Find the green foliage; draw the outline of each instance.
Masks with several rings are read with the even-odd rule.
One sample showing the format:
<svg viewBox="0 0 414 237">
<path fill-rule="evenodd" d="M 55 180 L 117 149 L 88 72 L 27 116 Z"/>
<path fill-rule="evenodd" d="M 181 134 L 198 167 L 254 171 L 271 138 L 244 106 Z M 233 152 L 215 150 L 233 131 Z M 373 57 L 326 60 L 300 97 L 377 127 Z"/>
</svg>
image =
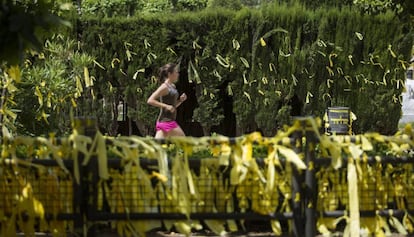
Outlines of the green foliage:
<svg viewBox="0 0 414 237">
<path fill-rule="evenodd" d="M 159 12 L 170 12 L 173 8 L 173 6 L 170 0 L 148 0 L 144 3 L 143 12 L 148 12 L 152 13 Z"/>
<path fill-rule="evenodd" d="M 130 17 L 136 14 L 147 13 L 181 11 L 197 11 L 206 8 L 207 4 L 207 0 L 103 0 L 105 1 L 97 0 L 82 0 L 82 14 L 91 16 L 112 17 Z"/>
<path fill-rule="evenodd" d="M 130 117 L 139 125 L 141 133 L 146 136 L 153 129 L 158 110 L 146 104 L 146 99 L 157 86 L 154 77 L 158 68 L 168 62 L 179 62 L 181 69 L 181 78 L 177 88 L 191 88 L 194 97 L 196 108 L 186 110 L 186 114 L 203 126 L 206 135 L 225 119 L 224 100 L 232 100 L 231 109 L 235 116 L 238 135 L 259 129 L 266 135 L 273 135 L 276 129 L 289 122 L 292 111 L 298 111 L 302 115 L 322 116 L 328 106 L 349 106 L 359 119 L 354 124 L 354 132 L 377 131 L 390 134 L 396 131 L 401 103 L 400 99 L 407 59 L 412 45 L 412 32 L 407 32 L 391 12 L 374 16 L 362 15 L 358 9 L 344 8 L 319 8 L 311 11 L 301 4 L 280 5 L 274 4 L 258 10 L 246 8 L 238 11 L 214 8 L 196 13 L 158 14 L 125 19 L 108 19 L 88 18 L 82 20 L 83 32 L 81 39 L 86 51 L 95 56 L 105 69 L 96 66 L 93 73 L 99 83 L 99 92 L 104 98 L 123 97 L 130 107 Z M 109 85 L 120 89 L 115 94 L 109 89 Z M 299 104 L 292 103 L 293 98 L 299 98 Z"/>
<path fill-rule="evenodd" d="M 245 6 L 253 7 L 258 6 L 263 2 L 270 2 L 273 0 L 262 1 L 264 0 L 241 0 L 241 3 Z"/>
<path fill-rule="evenodd" d="M 82 13 L 85 14 L 94 15 L 104 17 L 111 17 L 120 16 L 125 17 L 125 16 L 129 17 L 134 15 L 136 11 L 138 11 L 142 9 L 144 5 L 142 0 L 86 0 L 82 0 Z"/>
<path fill-rule="evenodd" d="M 240 0 L 209 0 L 208 2 L 208 6 L 212 8 L 226 8 L 236 10 L 240 10 L 242 7 L 243 6 Z"/>
<path fill-rule="evenodd" d="M 34 51 L 41 51 L 44 40 L 50 35 L 52 31 L 59 31 L 71 25 L 68 21 L 63 20 L 60 16 L 68 14 L 65 12 L 71 9 L 71 4 L 63 0 L 48 0 L 30 1 L 26 0 L 20 1 L 10 1 L 2 0 L 0 3 L 0 85 L 1 89 L 0 110 L 1 137 L 8 137 L 13 135 L 17 128 L 16 121 L 19 112 L 27 110 L 24 106 L 16 109 L 17 100 L 16 96 L 19 91 L 19 86 L 21 86 L 22 78 L 19 64 L 22 63 L 26 53 L 34 53 Z"/>
<path fill-rule="evenodd" d="M 354 3 L 357 6 L 363 11 L 367 13 L 374 14 L 383 13 L 389 10 L 393 11 L 404 21 L 412 21 L 414 14 L 414 2 L 410 0 L 355 0 Z"/>
<path fill-rule="evenodd" d="M 90 88 L 84 87 L 85 75 L 85 70 L 90 66 L 93 61 L 92 57 L 76 49 L 75 41 L 65 38 L 60 35 L 56 35 L 46 42 L 44 49 L 42 53 L 34 53 L 26 59 L 24 68 L 22 71 L 22 81 L 19 85 L 19 89 L 16 93 L 15 102 L 13 108 L 19 111 L 16 121 L 19 134 L 42 135 L 46 135 L 51 132 L 62 135 L 69 133 L 71 130 L 71 119 L 70 114 L 79 115 L 89 115 L 84 113 L 94 111 L 95 116 L 95 109 L 91 107 L 92 99 L 87 100 Z M 72 107 L 75 103 L 76 108 Z"/>
<path fill-rule="evenodd" d="M 198 11 L 203 9 L 206 8 L 207 4 L 207 0 L 176 0 L 175 10 L 180 11 Z"/>
<path fill-rule="evenodd" d="M 333 7 L 340 8 L 346 6 L 350 6 L 352 5 L 354 0 L 298 0 L 300 1 L 291 0 L 290 2 L 298 3 L 299 2 L 309 8 L 314 9 L 322 7 Z"/>
<path fill-rule="evenodd" d="M 31 1 L 27 0 L 21 1 L 9 0 L 11 1 L 2 0 L 0 3 L 0 62 L 7 61 L 10 65 L 17 64 L 23 57 L 24 50 L 29 48 L 40 50 L 42 46 L 42 42 L 47 34 L 51 29 L 53 27 L 65 25 L 68 27 L 69 23 L 58 17 L 59 9 L 54 10 L 56 1 L 48 0 Z"/>
</svg>

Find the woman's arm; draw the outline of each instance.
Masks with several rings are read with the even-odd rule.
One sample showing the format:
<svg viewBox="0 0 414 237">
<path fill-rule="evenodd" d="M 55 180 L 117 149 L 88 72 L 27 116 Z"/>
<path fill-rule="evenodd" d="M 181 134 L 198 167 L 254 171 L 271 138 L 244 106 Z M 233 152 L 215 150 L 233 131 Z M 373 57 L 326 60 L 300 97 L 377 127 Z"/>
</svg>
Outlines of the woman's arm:
<svg viewBox="0 0 414 237">
<path fill-rule="evenodd" d="M 154 91 L 148 99 L 147 102 L 148 104 L 153 106 L 156 107 L 168 110 L 172 112 L 174 110 L 174 106 L 163 103 L 158 100 L 161 96 L 164 96 L 168 94 L 168 87 L 164 84 L 163 84 L 159 87 L 158 87 L 156 91 Z"/>
<path fill-rule="evenodd" d="M 187 96 L 184 92 L 179 98 L 177 104 L 176 103 L 176 108 L 182 104 L 187 98 Z"/>
</svg>

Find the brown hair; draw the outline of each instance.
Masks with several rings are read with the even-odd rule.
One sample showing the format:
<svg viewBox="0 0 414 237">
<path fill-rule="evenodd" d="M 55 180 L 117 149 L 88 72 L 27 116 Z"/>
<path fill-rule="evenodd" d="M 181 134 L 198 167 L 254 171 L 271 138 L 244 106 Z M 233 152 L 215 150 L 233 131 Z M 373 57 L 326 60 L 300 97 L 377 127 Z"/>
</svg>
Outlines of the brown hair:
<svg viewBox="0 0 414 237">
<path fill-rule="evenodd" d="M 163 83 L 168 77 L 168 73 L 173 73 L 177 66 L 177 65 L 173 63 L 169 63 L 159 68 L 159 70 L 158 79 L 160 83 Z"/>
</svg>

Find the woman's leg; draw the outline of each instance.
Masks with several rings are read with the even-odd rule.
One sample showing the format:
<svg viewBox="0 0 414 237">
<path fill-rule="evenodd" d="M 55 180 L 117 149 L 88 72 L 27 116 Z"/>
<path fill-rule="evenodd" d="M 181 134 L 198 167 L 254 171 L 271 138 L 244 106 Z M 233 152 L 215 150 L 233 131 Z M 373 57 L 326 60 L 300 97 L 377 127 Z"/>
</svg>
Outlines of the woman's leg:
<svg viewBox="0 0 414 237">
<path fill-rule="evenodd" d="M 162 139 L 166 137 L 166 135 L 164 131 L 160 130 L 158 130 L 157 132 L 156 130 L 155 139 Z"/>
<path fill-rule="evenodd" d="M 182 130 L 180 126 L 177 127 L 171 130 L 166 134 L 168 137 L 173 136 L 185 136 L 185 134 L 183 130 Z"/>
</svg>

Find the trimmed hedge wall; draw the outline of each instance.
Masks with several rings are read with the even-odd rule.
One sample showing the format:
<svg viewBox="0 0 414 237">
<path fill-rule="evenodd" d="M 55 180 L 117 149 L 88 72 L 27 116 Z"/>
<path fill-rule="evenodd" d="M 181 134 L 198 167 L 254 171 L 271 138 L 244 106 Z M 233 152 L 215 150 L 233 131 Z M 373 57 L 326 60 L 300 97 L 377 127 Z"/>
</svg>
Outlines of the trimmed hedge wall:
<svg viewBox="0 0 414 237">
<path fill-rule="evenodd" d="M 373 16 L 363 15 L 349 8 L 325 8 L 310 10 L 302 6 L 270 5 L 260 10 L 250 9 L 235 11 L 215 9 L 194 13 L 160 14 L 130 18 L 82 18 L 77 28 L 83 49 L 94 56 L 104 69 L 97 64 L 92 74 L 96 77 L 96 88 L 105 100 L 110 100 L 112 104 L 122 96 L 128 104 L 128 115 L 137 125 L 142 135 L 152 134 L 158 110 L 146 104 L 146 98 L 158 86 L 154 77 L 158 68 L 168 62 L 179 62 L 181 69 L 180 81 L 177 85 L 179 90 L 188 94 L 189 99 L 179 111 L 178 118 L 187 134 L 196 136 L 216 132 L 231 136 L 258 130 L 269 136 L 274 135 L 278 128 L 289 122 L 291 115 L 305 115 L 322 116 L 328 106 L 349 106 L 358 118 L 354 123 L 354 133 L 373 131 L 389 134 L 396 131 L 401 112 L 401 93 L 403 88 L 406 62 L 411 50 L 412 42 L 411 28 L 402 24 L 390 13 Z M 203 133 L 194 128 L 194 122 L 201 125 Z"/>
</svg>

